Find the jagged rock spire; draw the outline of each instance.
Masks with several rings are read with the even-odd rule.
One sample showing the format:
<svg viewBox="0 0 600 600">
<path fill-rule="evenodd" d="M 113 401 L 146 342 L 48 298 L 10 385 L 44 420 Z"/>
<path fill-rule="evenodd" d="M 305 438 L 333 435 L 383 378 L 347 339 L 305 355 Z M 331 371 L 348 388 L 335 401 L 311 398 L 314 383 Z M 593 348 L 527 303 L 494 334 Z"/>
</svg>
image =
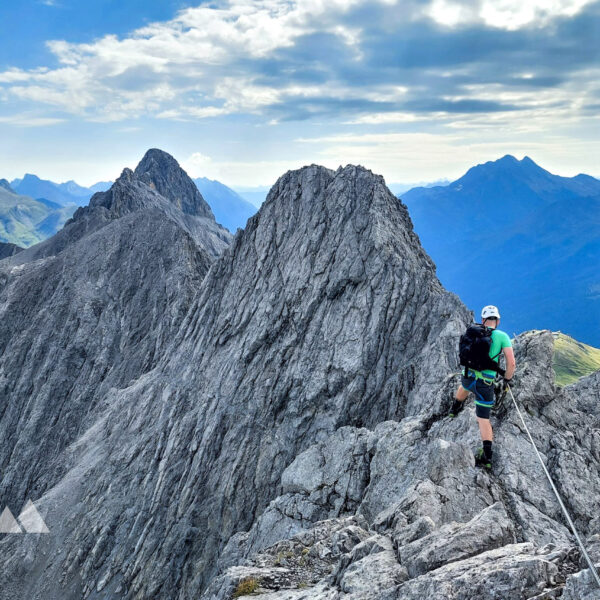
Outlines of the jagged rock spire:
<svg viewBox="0 0 600 600">
<path fill-rule="evenodd" d="M 212 211 L 194 183 L 171 155 L 159 149 L 149 149 L 134 171 L 135 177 L 144 182 L 163 196 L 171 201 L 181 210 L 185 213 L 206 217 L 214 218 Z"/>
<path fill-rule="evenodd" d="M 214 215 L 193 182 L 172 156 L 160 150 L 152 149 L 147 152 L 135 171 L 126 167 L 108 190 L 95 193 L 87 206 L 79 207 L 61 230 L 50 238 L 25 250 L 18 258 L 19 263 L 37 259 L 58 253 L 84 236 L 132 213 L 146 210 L 157 211 L 166 218 L 176 221 L 182 227 L 187 230 L 201 247 L 214 257 L 218 256 L 230 242 L 233 236 L 229 231 L 215 221 Z"/>
</svg>

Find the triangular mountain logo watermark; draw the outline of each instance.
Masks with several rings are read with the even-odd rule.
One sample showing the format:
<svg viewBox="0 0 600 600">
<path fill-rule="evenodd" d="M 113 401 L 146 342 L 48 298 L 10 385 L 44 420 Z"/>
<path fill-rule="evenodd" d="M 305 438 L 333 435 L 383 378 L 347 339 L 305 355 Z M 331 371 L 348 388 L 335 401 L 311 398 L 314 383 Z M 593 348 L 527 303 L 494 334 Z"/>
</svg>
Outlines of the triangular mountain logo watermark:
<svg viewBox="0 0 600 600">
<path fill-rule="evenodd" d="M 5 533 L 49 533 L 49 529 L 32 501 L 28 500 L 16 520 L 8 506 L 4 510 L 0 516 L 0 534 Z"/>
<path fill-rule="evenodd" d="M 0 516 L 0 533 L 22 533 L 21 528 L 8 507 L 6 507 Z"/>
<path fill-rule="evenodd" d="M 31 500 L 28 500 L 18 517 L 18 520 L 21 524 L 27 533 L 49 533 L 49 530 L 40 514 Z"/>
</svg>

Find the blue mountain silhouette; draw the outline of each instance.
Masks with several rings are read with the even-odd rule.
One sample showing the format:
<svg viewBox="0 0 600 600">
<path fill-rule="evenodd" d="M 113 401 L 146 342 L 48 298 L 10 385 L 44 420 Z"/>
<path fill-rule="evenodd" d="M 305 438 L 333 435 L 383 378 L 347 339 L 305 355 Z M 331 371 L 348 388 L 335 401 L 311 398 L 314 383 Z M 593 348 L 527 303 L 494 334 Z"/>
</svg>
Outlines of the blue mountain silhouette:
<svg viewBox="0 0 600 600">
<path fill-rule="evenodd" d="M 473 167 L 462 177 L 446 186 L 412 189 L 402 195 L 423 245 L 435 262 L 441 282 L 460 297 L 478 316 L 482 305 L 497 304 L 503 316 L 502 327 L 511 333 L 537 328 L 560 330 L 588 344 L 600 345 L 600 281 L 600 180 L 581 174 L 571 178 L 557 176 L 543 169 L 527 156 L 520 160 L 508 155 L 498 160 Z"/>
<path fill-rule="evenodd" d="M 197 187 L 205 199 L 209 204 L 215 216 L 216 221 L 228 229 L 235 234 L 237 228 L 245 228 L 247 220 L 256 213 L 258 208 L 243 198 L 236 192 L 227 186 L 216 180 L 211 180 L 204 177 L 193 179 Z"/>
</svg>

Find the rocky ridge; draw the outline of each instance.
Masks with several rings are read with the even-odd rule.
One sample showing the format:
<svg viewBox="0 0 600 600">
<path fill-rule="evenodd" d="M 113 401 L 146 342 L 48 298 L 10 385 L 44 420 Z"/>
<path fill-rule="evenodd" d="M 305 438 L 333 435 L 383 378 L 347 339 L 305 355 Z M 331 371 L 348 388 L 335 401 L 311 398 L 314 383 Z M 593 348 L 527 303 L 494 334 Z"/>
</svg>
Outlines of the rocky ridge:
<svg viewBox="0 0 600 600">
<path fill-rule="evenodd" d="M 227 247 L 228 234 L 213 221 L 206 235 L 212 237 L 206 248 L 196 232 L 207 218 L 186 215 L 127 170 L 108 192 L 96 194 L 90 206 L 79 209 L 72 220 L 54 237 L 0 262 L 0 431 L 3 441 L 0 451 L 0 497 L 4 505 L 21 506 L 26 497 L 41 495 L 69 467 L 62 452 L 92 424 L 110 401 L 111 390 L 122 388 L 145 372 L 151 370 L 180 325 L 197 287 L 214 260 L 215 249 Z M 171 167 L 185 175 L 176 164 Z"/>
<path fill-rule="evenodd" d="M 29 248 L 10 264 L 15 265 L 57 255 L 79 240 L 126 216 L 135 221 L 130 215 L 139 211 L 154 211 L 159 219 L 171 221 L 188 234 L 203 251 L 215 259 L 232 240 L 232 235 L 223 227 L 216 223 L 211 211 L 192 181 L 173 158 L 159 150 L 151 149 L 144 156 L 135 171 L 126 168 L 108 191 L 95 193 L 87 206 L 79 207 L 61 230 L 51 237 Z M 165 181 L 171 182 L 170 191 L 166 191 Z"/>
<path fill-rule="evenodd" d="M 471 317 L 457 297 L 440 287 L 433 264 L 422 250 L 405 207 L 386 188 L 382 178 L 361 167 L 349 166 L 333 171 L 313 165 L 280 177 L 260 210 L 205 273 L 192 283 L 180 318 L 156 346 L 154 362 L 127 384 L 102 390 L 97 401 L 103 409 L 91 412 L 56 454 L 61 476 L 48 480 L 37 503 L 53 535 L 0 538 L 5 564 L 0 576 L 2 598 L 231 598 L 240 582 L 252 578 L 265 598 L 558 598 L 595 593 L 555 501 L 509 403 L 496 414 L 497 466 L 492 476 L 473 468 L 477 436 L 472 407 L 453 420 L 445 418 L 457 379 L 456 339 Z M 597 561 L 599 525 L 594 502 L 600 492 L 598 421 L 588 413 L 595 384 L 584 382 L 559 390 L 553 384 L 551 332 L 530 332 L 517 339 L 518 399 L 526 408 L 533 435 Z M 31 435 L 25 418 L 13 426 L 18 435 Z M 18 490 L 22 496 L 34 489 L 28 482 Z M 120 240 L 114 244 L 126 254 L 131 250 Z M 29 470 L 34 454 L 20 466 Z M 12 456 L 4 462 L 13 470 Z"/>
<path fill-rule="evenodd" d="M 600 594 L 572 538 L 513 408 L 505 398 L 494 419 L 496 438 L 496 470 L 491 476 L 474 467 L 473 451 L 478 445 L 473 406 L 455 419 L 425 420 L 420 416 L 378 424 L 373 430 L 342 427 L 328 440 L 305 451 L 282 473 L 283 494 L 271 502 L 249 531 L 233 537 L 221 558 L 222 575 L 215 579 L 202 598 L 230 598 L 242 581 L 254 580 L 263 598 L 332 600 L 450 598 L 574 598 L 597 599 Z M 561 390 L 552 386 L 552 334 L 548 331 L 524 333 L 516 341 L 519 385 L 515 391 L 536 441 L 580 532 L 584 533 L 593 560 L 600 564 L 599 519 L 594 507 L 600 490 L 600 421 L 597 415 L 597 373 Z M 358 500 L 348 517 L 335 501 L 335 491 L 348 490 L 347 495 Z M 355 481 L 369 482 L 357 495 Z M 363 465 L 359 478 L 355 476 L 357 465 Z M 323 569 L 319 562 L 325 559 L 330 569 Z"/>
</svg>

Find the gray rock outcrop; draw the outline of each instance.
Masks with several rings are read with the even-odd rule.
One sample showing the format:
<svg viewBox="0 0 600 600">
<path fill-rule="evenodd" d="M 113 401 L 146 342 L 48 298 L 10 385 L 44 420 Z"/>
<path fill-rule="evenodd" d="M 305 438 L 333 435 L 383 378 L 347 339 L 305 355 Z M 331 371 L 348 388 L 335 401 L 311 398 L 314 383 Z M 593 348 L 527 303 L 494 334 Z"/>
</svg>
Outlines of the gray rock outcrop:
<svg viewBox="0 0 600 600">
<path fill-rule="evenodd" d="M 326 599 L 383 598 L 421 599 L 427 597 L 466 600 L 473 597 L 516 598 L 600 597 L 599 591 L 582 559 L 510 400 L 506 398 L 493 420 L 496 434 L 496 470 L 492 476 L 475 469 L 473 455 L 478 439 L 472 407 L 455 419 L 429 420 L 419 416 L 381 423 L 371 431 L 351 428 L 339 429 L 329 440 L 304 451 L 281 477 L 288 483 L 296 472 L 306 473 L 302 484 L 273 500 L 247 533 L 234 536 L 222 556 L 222 574 L 202 598 L 212 598 L 221 584 L 235 590 L 240 581 L 234 564 L 251 566 L 254 579 L 263 583 L 262 573 L 253 561 L 286 538 L 296 539 L 311 527 L 306 514 L 319 526 L 319 519 L 331 517 L 330 507 L 315 508 L 310 501 L 315 483 L 325 491 L 352 474 L 344 461 L 356 469 L 370 455 L 361 502 L 354 512 L 365 517 L 368 524 L 395 549 L 396 566 L 405 570 L 405 581 L 399 581 L 397 571 L 369 590 L 373 569 L 363 572 L 361 593 L 341 585 L 340 573 L 352 562 L 352 551 L 341 556 L 328 574 L 309 586 L 296 584 L 282 587 L 278 596 L 264 582 L 265 597 Z M 514 392 L 542 455 L 595 561 L 600 562 L 598 520 L 594 506 L 600 490 L 597 419 L 583 410 L 597 382 L 597 373 L 561 390 L 552 386 L 552 334 L 547 331 L 525 333 L 516 340 L 519 385 Z M 374 570 L 383 578 L 390 571 L 381 565 Z M 355 440 L 369 440 L 360 452 Z M 308 504 L 313 511 L 293 513 Z M 343 511 L 339 519 L 330 520 L 331 526 L 345 519 Z M 286 531 L 276 527 L 285 518 Z"/>
<path fill-rule="evenodd" d="M 90 206 L 80 210 L 55 237 L 0 262 L 0 403 L 1 409 L 0 432 L 3 442 L 0 448 L 0 497 L 4 505 L 21 506 L 28 496 L 38 497 L 68 469 L 68 458 L 61 453 L 98 419 L 116 390 L 153 368 L 180 325 L 197 288 L 214 260 L 214 244 L 204 248 L 201 238 L 189 224 L 206 218 L 187 214 L 186 221 L 179 209 L 128 171 L 106 192 L 95 195 Z M 182 177 L 187 175 L 175 164 L 169 165 Z M 222 248 L 226 247 L 227 235 L 223 234 Z"/>
<path fill-rule="evenodd" d="M 110 309 L 125 329 L 78 325 L 56 338 L 71 318 L 65 309 L 45 334 L 38 321 L 30 336 L 41 349 L 55 343 L 58 365 L 83 327 L 95 345 L 94 365 L 102 360 L 101 348 L 120 348 L 106 360 L 114 372 L 106 385 L 85 362 L 64 371 L 77 374 L 64 390 L 58 414 L 44 388 L 50 366 L 40 372 L 22 340 L 3 339 L 4 350 L 19 342 L 24 350 L 2 356 L 3 386 L 19 382 L 26 406 L 13 409 L 14 388 L 6 388 L 0 422 L 25 459 L 7 452 L 2 462 L 15 503 L 32 495 L 52 534 L 1 538 L 1 598 L 231 598 L 244 582 L 268 599 L 385 599 L 555 598 L 590 588 L 574 542 L 508 397 L 494 417 L 496 437 L 495 472 L 491 475 L 474 468 L 473 453 L 479 442 L 472 404 L 453 421 L 445 416 L 459 378 L 455 341 L 472 317 L 456 296 L 443 289 L 412 228 L 406 208 L 387 189 L 382 178 L 352 165 L 334 171 L 313 165 L 281 176 L 259 211 L 214 260 L 210 244 L 220 239 L 214 224 L 186 227 L 189 210 L 201 212 L 201 206 L 178 175 L 147 177 L 154 167 L 126 172 L 111 195 L 99 195 L 73 218 L 74 238 L 59 254 L 31 254 L 25 263 L 0 262 L 7 279 L 1 291 L 17 319 L 17 297 L 27 294 L 39 265 L 61 260 L 57 301 L 66 302 L 63 290 L 90 279 L 86 260 L 66 262 L 71 247 L 105 257 L 95 277 L 119 263 L 129 265 L 106 299 L 130 298 L 145 268 L 153 284 L 138 301 Z M 588 382 L 558 390 L 553 383 L 551 332 L 523 333 L 516 341 L 519 383 L 515 391 L 536 442 L 583 536 L 593 544 L 600 533 L 597 509 L 600 486 L 597 422 L 587 414 L 581 391 L 596 388 Z M 160 255 L 135 254 L 145 244 L 133 232 L 145 212 L 160 214 L 183 244 L 167 267 L 153 271 Z M 146 315 L 165 279 L 182 269 L 177 291 L 150 312 L 157 319 L 131 326 L 140 312 Z M 50 436 L 52 458 L 36 463 L 39 453 L 24 442 L 45 433 Z M 154 235 L 162 249 L 177 247 L 167 234 Z M 45 305 L 31 307 L 31 319 L 53 312 Z M 119 343 L 98 336 L 119 330 Z M 44 418 L 57 425 L 35 430 Z M 109 235 L 111 226 L 130 234 Z"/>
</svg>

